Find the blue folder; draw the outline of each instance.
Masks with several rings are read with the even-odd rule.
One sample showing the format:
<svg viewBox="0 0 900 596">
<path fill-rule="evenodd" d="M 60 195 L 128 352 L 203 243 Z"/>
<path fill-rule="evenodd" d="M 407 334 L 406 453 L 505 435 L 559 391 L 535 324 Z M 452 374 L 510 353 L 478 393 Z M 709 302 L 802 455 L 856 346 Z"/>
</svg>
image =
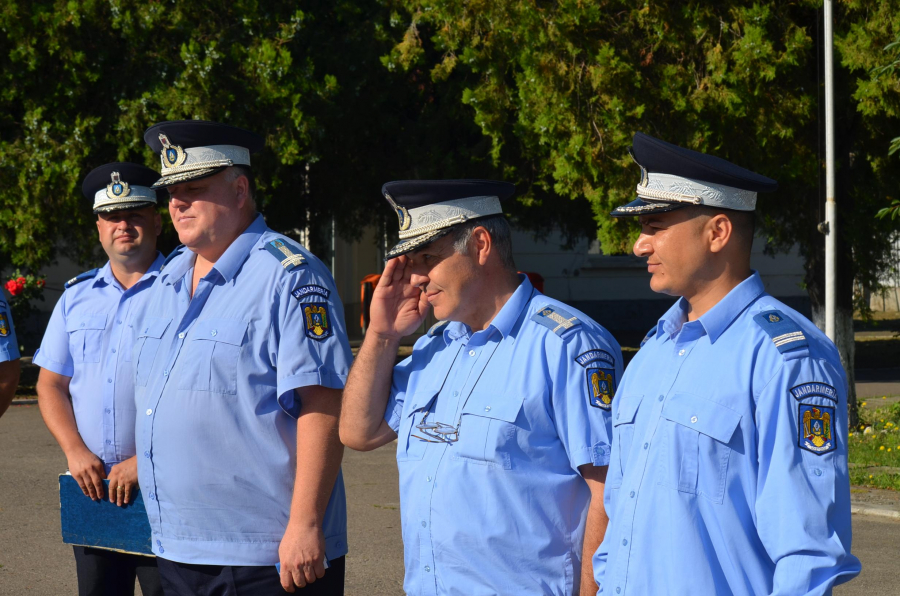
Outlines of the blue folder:
<svg viewBox="0 0 900 596">
<path fill-rule="evenodd" d="M 120 508 L 108 500 L 108 480 L 103 480 L 107 497 L 96 502 L 86 496 L 70 474 L 59 475 L 61 524 L 63 543 L 116 551 L 126 553 L 153 556 L 151 546 L 151 532 L 142 496 L 139 490 L 132 494 L 132 502 Z"/>
</svg>

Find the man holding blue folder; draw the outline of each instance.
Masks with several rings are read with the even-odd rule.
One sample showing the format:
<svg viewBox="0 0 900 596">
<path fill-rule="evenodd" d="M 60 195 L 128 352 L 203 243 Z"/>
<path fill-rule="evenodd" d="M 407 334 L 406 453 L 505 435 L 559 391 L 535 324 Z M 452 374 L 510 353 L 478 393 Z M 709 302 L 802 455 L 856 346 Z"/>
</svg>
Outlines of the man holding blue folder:
<svg viewBox="0 0 900 596">
<path fill-rule="evenodd" d="M 110 259 L 103 267 L 85 272 L 70 280 L 51 317 L 39 350 L 35 354 L 33 362 L 42 368 L 37 385 L 39 406 L 47 426 L 66 454 L 69 471 L 87 497 L 96 500 L 107 498 L 121 507 L 132 502 L 138 485 L 135 452 L 135 405 L 131 356 L 134 337 L 132 320 L 164 259 L 155 246 L 161 230 L 161 219 L 156 210 L 156 191 L 149 189 L 156 177 L 154 170 L 132 163 L 111 163 L 93 170 L 86 178 L 81 189 L 93 203 L 101 245 Z M 163 594 L 154 558 L 74 545 L 80 596 L 133 594 L 136 575 L 144 596 Z M 108 496 L 104 486 L 104 478 L 109 480 Z"/>
</svg>

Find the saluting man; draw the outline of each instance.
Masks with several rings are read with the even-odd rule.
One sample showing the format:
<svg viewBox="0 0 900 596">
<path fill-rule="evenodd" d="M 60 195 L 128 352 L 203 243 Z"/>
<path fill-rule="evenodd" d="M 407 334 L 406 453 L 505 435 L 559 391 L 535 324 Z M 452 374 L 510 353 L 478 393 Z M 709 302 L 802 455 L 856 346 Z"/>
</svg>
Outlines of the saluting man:
<svg viewBox="0 0 900 596">
<path fill-rule="evenodd" d="M 715 157 L 688 150 L 639 133 L 634 136 L 632 154 L 642 171 L 636 200 L 613 211 L 615 217 L 640 217 L 641 231 L 633 252 L 647 261 L 652 290 L 680 298 L 650 331 L 629 366 L 613 405 L 613 452 L 607 484 L 606 507 L 611 520 L 604 541 L 594 558 L 595 577 L 602 595 L 693 594 L 823 595 L 860 573 L 859 560 L 850 553 L 851 529 L 847 451 L 847 380 L 834 345 L 808 320 L 768 294 L 758 273 L 749 269 L 757 192 L 775 191 L 777 182 Z"/>
<path fill-rule="evenodd" d="M 345 389 L 341 428 L 342 442 L 356 450 L 371 450 L 397 439 L 406 593 L 418 595 L 565 595 L 594 593 L 590 557 L 602 538 L 606 520 L 602 506 L 603 486 L 610 455 L 610 410 L 622 372 L 621 349 L 608 332 L 583 314 L 538 292 L 514 265 L 509 225 L 502 214 L 501 201 L 515 192 L 512 184 L 479 180 L 395 181 L 383 186 L 383 194 L 399 217 L 401 242 L 393 248 L 372 299 L 370 325 Z M 416 342 L 412 356 L 394 366 L 400 339 L 418 329 L 430 309 L 441 321 Z"/>
<path fill-rule="evenodd" d="M 18 385 L 20 374 L 20 356 L 10 308 L 0 290 L 0 417 L 7 410 L 14 396 Z"/>
<path fill-rule="evenodd" d="M 90 270 L 69 281 L 53 312 L 40 347 L 32 361 L 41 368 L 37 386 L 38 402 L 44 420 L 66 455 L 69 470 L 87 497 L 97 500 L 107 497 L 102 479 L 109 478 L 109 500 L 120 506 L 132 502 L 137 486 L 134 421 L 136 416 L 131 355 L 134 338 L 133 318 L 141 309 L 142 301 L 158 273 L 164 257 L 155 249 L 162 219 L 156 209 L 157 193 L 150 188 L 158 176 L 151 168 L 131 163 L 110 163 L 89 172 L 82 185 L 83 194 L 93 202 L 100 242 L 109 260 L 102 268 Z M 74 545 L 79 595 L 133 594 L 136 575 L 144 595 L 163 594 L 154 558 Z"/>
<path fill-rule="evenodd" d="M 343 309 L 329 270 L 307 250 L 268 228 L 256 209 L 250 155 L 264 147 L 264 140 L 252 132 L 217 123 L 192 120 L 159 123 L 146 131 L 144 139 L 162 160 L 162 176 L 153 187 L 168 189 L 170 215 L 183 246 L 170 255 L 139 319 L 134 352 L 140 485 L 143 489 L 163 584 L 167 594 L 283 594 L 303 587 L 302 594 L 342 594 L 347 547 L 345 494 L 339 468 L 343 450 L 338 437 L 339 395 L 347 376 L 351 355 L 345 331 Z"/>
</svg>

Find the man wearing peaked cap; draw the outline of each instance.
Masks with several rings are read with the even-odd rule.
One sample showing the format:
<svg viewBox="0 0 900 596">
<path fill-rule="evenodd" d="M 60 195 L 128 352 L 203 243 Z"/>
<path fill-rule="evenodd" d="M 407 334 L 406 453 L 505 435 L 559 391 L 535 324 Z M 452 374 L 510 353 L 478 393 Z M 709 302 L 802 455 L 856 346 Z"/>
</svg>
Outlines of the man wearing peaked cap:
<svg viewBox="0 0 900 596">
<path fill-rule="evenodd" d="M 605 539 L 592 560 L 599 594 L 758 594 L 825 595 L 860 572 L 859 560 L 850 553 L 851 530 L 847 450 L 847 380 L 835 346 L 806 318 L 767 294 L 759 274 L 749 268 L 757 193 L 776 190 L 777 182 L 718 158 L 679 147 L 639 133 L 634 136 L 632 156 L 642 170 L 636 200 L 613 211 L 613 217 L 639 216 L 641 233 L 634 245 L 634 254 L 647 259 L 651 289 L 679 299 L 650 331 L 626 372 L 613 407 L 613 453 L 607 481 L 606 507 L 610 520 Z"/>
<path fill-rule="evenodd" d="M 38 402 L 44 420 L 66 455 L 68 468 L 86 496 L 95 500 L 107 498 L 121 507 L 134 501 L 138 489 L 134 426 L 136 416 L 131 355 L 134 333 L 133 322 L 164 260 L 155 247 L 161 228 L 161 218 L 156 210 L 157 192 L 150 188 L 157 177 L 153 170 L 133 163 L 110 163 L 90 171 L 81 188 L 93 205 L 100 242 L 109 259 L 103 267 L 86 272 L 69 281 L 52 314 L 40 346 L 32 361 L 41 368 L 37 386 Z M 132 594 L 136 575 L 145 595 L 162 594 L 155 558 L 74 545 L 79 594 Z M 105 492 L 103 479 L 109 479 L 109 490 Z"/>
<path fill-rule="evenodd" d="M 263 139 L 252 132 L 214 122 L 182 121 L 158 123 L 145 132 L 145 141 L 160 155 L 162 175 L 153 187 L 167 189 L 169 212 L 183 246 L 170 255 L 138 321 L 134 353 L 140 486 L 145 495 L 154 549 L 167 595 L 238 593 L 343 595 L 344 559 L 347 552 L 345 492 L 340 470 L 342 451 L 337 432 L 340 393 L 347 376 L 351 355 L 345 331 L 343 310 L 332 276 L 322 262 L 292 240 L 271 230 L 256 210 L 250 156 L 264 147 Z"/>
<path fill-rule="evenodd" d="M 611 449 L 610 410 L 622 372 L 621 349 L 609 333 L 585 315 L 535 290 L 526 276 L 518 274 L 512 256 L 511 234 L 500 203 L 515 192 L 511 183 L 478 180 L 394 181 L 383 186 L 383 195 L 398 217 L 400 242 L 393 248 L 372 300 L 370 325 L 345 389 L 340 438 L 351 448 L 368 451 L 397 440 L 407 594 L 425 595 L 517 594 L 528 595 L 594 593 L 590 558 L 604 534 L 603 487 Z M 399 341 L 419 328 L 430 309 L 441 321 L 415 343 L 412 356 L 394 367 Z"/>
</svg>

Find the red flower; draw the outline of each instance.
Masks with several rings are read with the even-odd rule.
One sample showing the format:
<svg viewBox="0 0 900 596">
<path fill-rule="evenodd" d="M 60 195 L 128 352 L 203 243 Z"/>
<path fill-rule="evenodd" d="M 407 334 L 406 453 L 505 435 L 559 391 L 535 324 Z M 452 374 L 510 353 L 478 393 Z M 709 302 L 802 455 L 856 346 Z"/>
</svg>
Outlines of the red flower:
<svg viewBox="0 0 900 596">
<path fill-rule="evenodd" d="M 44 279 L 40 279 L 36 281 L 37 287 L 42 288 L 45 286 L 45 281 Z"/>
<path fill-rule="evenodd" d="M 24 288 L 26 284 L 27 280 L 23 277 L 18 277 L 15 281 L 17 282 L 16 283 L 20 288 Z"/>
<path fill-rule="evenodd" d="M 22 289 L 16 282 L 15 280 L 9 280 L 6 284 L 6 288 L 13 297 L 21 293 Z"/>
</svg>

